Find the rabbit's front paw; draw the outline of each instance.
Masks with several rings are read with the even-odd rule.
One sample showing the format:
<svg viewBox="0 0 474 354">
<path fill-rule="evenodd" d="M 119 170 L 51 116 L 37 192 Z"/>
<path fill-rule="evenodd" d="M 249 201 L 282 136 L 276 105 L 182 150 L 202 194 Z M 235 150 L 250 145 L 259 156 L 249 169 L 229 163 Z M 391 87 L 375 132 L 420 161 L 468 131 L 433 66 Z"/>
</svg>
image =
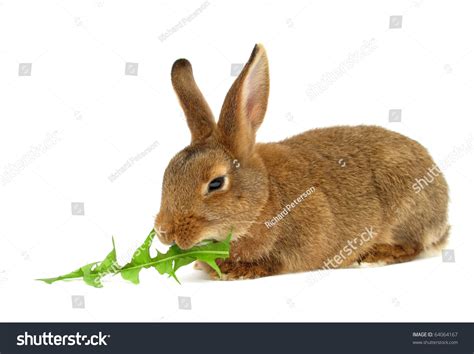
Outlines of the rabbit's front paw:
<svg viewBox="0 0 474 354">
<path fill-rule="evenodd" d="M 254 262 L 259 263 L 257 264 L 262 265 L 262 258 L 267 258 L 273 248 L 267 243 L 269 239 L 263 239 L 256 237 L 246 237 L 241 237 L 237 240 L 231 242 L 230 249 L 230 257 L 227 261 L 231 260 L 231 261 L 239 263 L 249 263 L 254 264 Z"/>
<path fill-rule="evenodd" d="M 220 278 L 215 270 L 208 268 L 208 272 L 211 278 L 215 280 L 228 280 L 249 279 L 253 279 L 271 275 L 275 274 L 272 268 L 266 265 L 261 263 L 245 262 L 238 262 L 230 260 L 225 260 L 219 265 L 222 275 Z"/>
</svg>

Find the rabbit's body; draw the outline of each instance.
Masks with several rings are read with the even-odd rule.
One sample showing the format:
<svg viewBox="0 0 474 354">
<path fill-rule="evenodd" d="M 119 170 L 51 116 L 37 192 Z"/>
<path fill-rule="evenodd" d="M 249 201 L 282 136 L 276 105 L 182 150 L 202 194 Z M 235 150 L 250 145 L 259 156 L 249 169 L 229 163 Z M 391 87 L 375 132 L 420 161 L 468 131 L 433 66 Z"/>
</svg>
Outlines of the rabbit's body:
<svg viewBox="0 0 474 354">
<path fill-rule="evenodd" d="M 219 266 L 226 279 L 249 278 L 291 272 L 348 266 L 357 261 L 393 263 L 413 259 L 423 250 L 443 244 L 448 235 L 447 214 L 448 191 L 445 180 L 424 147 L 412 140 L 397 133 L 376 126 L 336 127 L 312 130 L 277 143 L 255 144 L 255 134 L 263 119 L 267 105 L 269 81 L 266 55 L 262 46 L 256 46 L 249 61 L 227 95 L 217 124 L 194 81 L 190 63 L 180 59 L 173 65 L 172 80 L 192 133 L 192 143 L 171 160 L 164 177 L 161 209 L 154 225 L 162 242 L 176 242 L 180 248 L 188 248 L 206 238 L 224 239 L 232 228 L 231 256 Z"/>
<path fill-rule="evenodd" d="M 376 126 L 358 126 L 354 127 L 336 127 L 309 131 L 278 143 L 256 144 L 256 153 L 269 171 L 270 199 L 257 221 L 241 241 L 257 233 L 261 233 L 264 240 L 273 239 L 272 245 L 262 242 L 263 251 L 254 247 L 239 246 L 248 250 L 247 258 L 258 259 L 262 253 L 273 254 L 276 259 L 282 261 L 281 272 L 288 272 L 349 265 L 359 260 L 393 262 L 411 259 L 421 251 L 441 242 L 447 231 L 447 185 L 441 174 L 432 183 L 419 193 L 414 192 L 413 185 L 417 179 L 423 178 L 434 165 L 426 149 L 416 142 L 397 133 Z M 264 223 L 271 219 L 287 205 L 295 200 L 313 186 L 315 191 L 303 199 L 273 226 Z"/>
</svg>

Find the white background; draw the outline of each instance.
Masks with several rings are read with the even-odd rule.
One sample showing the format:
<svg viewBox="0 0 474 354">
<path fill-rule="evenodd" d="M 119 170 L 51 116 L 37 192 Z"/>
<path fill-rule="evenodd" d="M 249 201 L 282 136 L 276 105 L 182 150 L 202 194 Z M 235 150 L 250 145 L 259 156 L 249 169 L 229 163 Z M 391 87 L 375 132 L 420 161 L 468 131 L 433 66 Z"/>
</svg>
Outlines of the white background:
<svg viewBox="0 0 474 354">
<path fill-rule="evenodd" d="M 292 1 L 176 2 L 96 0 L 92 1 L 10 1 L 0 0 L 0 321 L 469 321 L 473 321 L 474 237 L 469 222 L 472 217 L 472 134 L 474 79 L 473 7 L 470 1 Z M 181 286 L 151 270 L 143 272 L 138 287 L 114 277 L 101 289 L 90 288 L 80 281 L 46 285 L 32 279 L 66 273 L 86 263 L 102 259 L 109 252 L 114 234 L 120 260 L 127 260 L 151 228 L 160 204 L 162 174 L 170 158 L 189 142 L 190 136 L 169 80 L 170 67 L 175 59 L 186 56 L 193 64 L 196 79 L 216 114 L 232 81 L 231 64 L 245 63 L 256 41 L 266 45 L 271 73 L 271 95 L 266 119 L 258 134 L 259 141 L 274 141 L 312 128 L 343 124 L 377 124 L 410 136 L 426 146 L 438 162 L 448 161 L 444 171 L 451 189 L 450 220 L 452 231 L 449 249 L 454 251 L 455 262 L 443 262 L 441 256 L 386 267 L 340 270 L 328 273 L 321 279 L 310 273 L 287 275 L 249 281 L 213 282 L 190 266 L 180 272 Z M 319 95 L 310 97 L 307 91 L 333 72 L 338 72 Z M 135 156 L 151 147 L 155 146 L 112 182 L 109 177 Z M 85 215 L 71 215 L 71 202 L 83 202 Z M 178 296 L 190 297 L 192 310 L 178 309 Z M 388 28 L 392 15 L 403 15 L 402 28 Z M 126 62 L 138 63 L 138 75 L 125 75 Z M 390 109 L 402 109 L 401 122 L 389 122 Z M 31 76 L 19 76 L 20 63 L 31 63 Z M 84 296 L 84 309 L 72 307 L 72 296 Z M 368 55 L 359 56 L 365 41 L 376 45 Z M 194 12 L 195 16 L 182 26 L 174 27 Z"/>
</svg>

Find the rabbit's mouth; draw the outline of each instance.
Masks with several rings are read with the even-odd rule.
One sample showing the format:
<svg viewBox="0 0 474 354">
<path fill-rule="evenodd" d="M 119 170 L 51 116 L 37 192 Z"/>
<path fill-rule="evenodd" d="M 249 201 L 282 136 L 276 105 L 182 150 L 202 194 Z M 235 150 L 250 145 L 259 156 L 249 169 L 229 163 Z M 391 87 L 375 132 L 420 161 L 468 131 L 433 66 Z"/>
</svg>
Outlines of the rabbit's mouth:
<svg viewBox="0 0 474 354">
<path fill-rule="evenodd" d="M 211 238 L 206 238 L 192 245 L 192 247 L 196 247 L 205 246 L 213 243 L 220 242 L 217 239 Z M 174 245 L 177 243 L 174 241 L 173 240 L 172 245 Z M 178 246 L 179 248 L 179 245 Z"/>
<path fill-rule="evenodd" d="M 203 246 L 213 243 L 218 242 L 217 240 L 213 239 L 206 239 L 201 241 L 194 245 L 197 246 Z"/>
<path fill-rule="evenodd" d="M 229 235 L 232 235 L 232 239 L 236 235 L 236 231 L 234 227 L 229 227 L 226 225 L 220 225 L 216 227 L 211 226 L 204 229 L 199 236 L 196 241 L 195 246 L 201 246 L 226 240 Z"/>
<path fill-rule="evenodd" d="M 218 242 L 217 240 L 211 239 L 206 239 L 208 240 L 204 240 L 197 243 L 192 246 L 193 247 L 205 246 L 209 244 Z M 170 246 L 172 246 L 176 245 L 176 242 L 174 241 L 170 243 Z"/>
<path fill-rule="evenodd" d="M 227 237 L 225 235 L 229 236 L 229 233 L 223 234 L 213 231 L 207 232 L 205 232 L 205 236 L 202 236 L 198 238 L 193 242 L 185 242 L 188 240 L 185 240 L 178 238 L 174 240 L 174 242 L 179 248 L 184 249 L 188 249 L 194 247 L 198 247 L 205 246 L 210 244 L 224 241 Z"/>
</svg>

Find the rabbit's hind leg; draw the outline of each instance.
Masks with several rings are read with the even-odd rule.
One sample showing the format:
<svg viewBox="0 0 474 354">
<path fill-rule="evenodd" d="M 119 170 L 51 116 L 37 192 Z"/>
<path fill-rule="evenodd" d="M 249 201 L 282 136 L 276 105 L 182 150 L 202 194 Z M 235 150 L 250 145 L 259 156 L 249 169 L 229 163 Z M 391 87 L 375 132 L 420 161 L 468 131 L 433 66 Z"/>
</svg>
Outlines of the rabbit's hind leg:
<svg viewBox="0 0 474 354">
<path fill-rule="evenodd" d="M 408 227 L 400 227 L 396 228 L 390 243 L 375 243 L 359 258 L 358 263 L 367 263 L 390 264 L 405 262 L 410 261 L 419 257 L 427 257 L 439 252 L 446 244 L 449 236 L 449 225 L 445 223 L 438 227 L 433 228 L 428 232 L 416 231 Z M 420 237 L 416 236 L 423 235 Z"/>
<path fill-rule="evenodd" d="M 367 263 L 390 264 L 405 262 L 410 261 L 418 257 L 418 255 L 422 252 L 423 248 L 421 244 L 405 245 L 376 244 L 375 244 L 366 252 L 366 253 L 359 258 L 358 263 Z"/>
</svg>

